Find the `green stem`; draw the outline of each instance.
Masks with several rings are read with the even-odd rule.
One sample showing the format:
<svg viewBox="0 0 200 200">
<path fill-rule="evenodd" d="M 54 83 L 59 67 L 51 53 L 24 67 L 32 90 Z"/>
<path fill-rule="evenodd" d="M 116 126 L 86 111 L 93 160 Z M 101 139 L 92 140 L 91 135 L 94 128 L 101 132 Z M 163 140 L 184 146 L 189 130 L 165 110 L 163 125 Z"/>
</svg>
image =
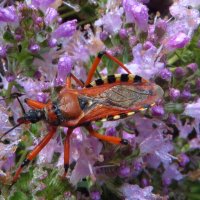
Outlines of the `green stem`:
<svg viewBox="0 0 200 200">
<path fill-rule="evenodd" d="M 79 24 L 79 26 L 85 24 L 89 23 L 97 19 L 97 16 L 96 16 L 89 18 L 77 24 Z"/>
<path fill-rule="evenodd" d="M 63 14 L 61 14 L 62 19 L 63 18 L 68 17 L 77 13 L 77 11 L 73 11 L 75 10 L 68 12 L 67 12 Z"/>
<path fill-rule="evenodd" d="M 10 98 L 13 86 L 14 86 L 14 82 L 12 81 L 13 82 L 9 82 L 7 91 L 6 91 L 5 95 L 6 101 L 5 99 L 7 105 L 9 103 L 11 99 Z"/>
<path fill-rule="evenodd" d="M 173 65 L 177 60 L 178 62 L 179 58 L 177 55 L 172 56 L 170 59 L 169 59 L 167 63 L 169 65 Z"/>
</svg>

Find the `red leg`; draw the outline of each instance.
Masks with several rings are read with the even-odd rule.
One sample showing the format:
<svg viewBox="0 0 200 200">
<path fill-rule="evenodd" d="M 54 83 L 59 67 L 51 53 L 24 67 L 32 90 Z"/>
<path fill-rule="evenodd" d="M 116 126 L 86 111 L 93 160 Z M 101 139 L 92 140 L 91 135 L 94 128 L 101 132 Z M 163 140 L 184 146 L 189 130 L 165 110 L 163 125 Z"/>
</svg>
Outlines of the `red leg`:
<svg viewBox="0 0 200 200">
<path fill-rule="evenodd" d="M 33 108 L 34 109 L 43 109 L 44 108 L 46 104 L 40 102 L 30 99 L 26 98 L 25 101 L 25 103 L 27 103 L 29 107 Z"/>
<path fill-rule="evenodd" d="M 13 182 L 14 184 L 17 180 L 24 166 L 28 165 L 38 154 L 47 144 L 54 135 L 56 131 L 57 127 L 51 127 L 51 130 L 49 132 L 41 141 L 28 155 L 26 159 L 25 159 L 21 165 L 17 170 L 13 179 Z"/>
<path fill-rule="evenodd" d="M 71 88 L 71 79 L 73 79 L 79 86 L 84 87 L 84 83 L 81 82 L 76 76 L 71 73 L 70 74 L 67 78 L 66 82 L 66 86 L 67 88 Z"/>
<path fill-rule="evenodd" d="M 102 52 L 101 51 L 95 59 L 90 70 L 88 74 L 88 77 L 85 83 L 85 85 L 91 84 L 90 83 L 95 72 L 97 67 L 100 62 L 103 55 L 107 56 L 107 57 L 115 62 L 120 66 L 129 74 L 131 74 L 131 72 L 126 68 L 122 62 L 121 62 L 116 58 L 111 55 L 105 51 Z"/>
<path fill-rule="evenodd" d="M 86 129 L 89 131 L 90 135 L 91 135 L 99 139 L 110 143 L 117 144 L 123 144 L 127 145 L 128 143 L 129 142 L 125 139 L 122 139 L 118 137 L 110 136 L 102 135 L 95 131 L 93 129 L 91 125 L 87 126 L 86 125 Z"/>
<path fill-rule="evenodd" d="M 70 75 L 68 76 L 67 77 L 66 82 L 66 86 L 67 88 L 71 88 L 71 75 Z"/>
<path fill-rule="evenodd" d="M 64 167 L 65 171 L 63 176 L 65 177 L 67 173 L 69 166 L 70 150 L 70 135 L 72 134 L 73 130 L 74 129 L 68 128 L 67 134 L 64 142 Z"/>
<path fill-rule="evenodd" d="M 72 78 L 79 86 L 84 87 L 84 83 L 83 83 L 75 76 L 71 73 L 71 76 Z"/>
</svg>

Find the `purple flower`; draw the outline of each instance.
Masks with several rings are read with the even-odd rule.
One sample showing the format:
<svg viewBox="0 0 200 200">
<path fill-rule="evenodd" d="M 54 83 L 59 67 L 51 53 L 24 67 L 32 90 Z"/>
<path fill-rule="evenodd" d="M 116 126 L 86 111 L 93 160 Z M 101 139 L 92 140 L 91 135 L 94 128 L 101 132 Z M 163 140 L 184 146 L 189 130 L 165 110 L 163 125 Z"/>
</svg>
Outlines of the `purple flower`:
<svg viewBox="0 0 200 200">
<path fill-rule="evenodd" d="M 70 182 L 74 185 L 76 185 L 80 179 L 81 179 L 89 175 L 91 175 L 93 179 L 95 179 L 94 175 L 94 171 L 93 166 L 95 163 L 95 162 L 99 160 L 99 155 L 101 151 L 103 145 L 102 144 L 99 140 L 93 137 L 89 138 L 86 138 L 81 141 L 77 142 L 75 147 L 76 151 L 76 164 L 74 170 L 73 170 L 70 178 Z"/>
<path fill-rule="evenodd" d="M 142 162 L 136 160 L 135 162 L 134 160 L 133 167 L 135 171 L 141 171 L 143 169 L 143 165 Z"/>
<path fill-rule="evenodd" d="M 11 7 L 4 8 L 0 8 L 0 22 L 4 22 L 9 23 L 16 22 L 18 21 L 18 17 L 16 13 L 16 11 L 14 7 L 15 6 L 9 6 Z"/>
<path fill-rule="evenodd" d="M 177 118 L 174 114 L 170 113 L 168 117 L 167 122 L 170 124 L 175 124 L 177 122 Z"/>
<path fill-rule="evenodd" d="M 142 186 L 145 187 L 149 186 L 149 180 L 145 178 L 142 178 L 141 183 Z"/>
<path fill-rule="evenodd" d="M 56 20 L 58 16 L 58 13 L 56 9 L 52 8 L 48 8 L 45 13 L 45 15 L 44 20 L 46 25 L 48 26 L 54 23 Z"/>
<path fill-rule="evenodd" d="M 193 74 L 194 73 L 195 73 L 198 68 L 198 64 L 196 63 L 191 63 L 187 65 L 187 68 L 191 70 Z"/>
<path fill-rule="evenodd" d="M 179 172 L 178 167 L 177 165 L 173 164 L 171 165 L 169 165 L 165 170 L 165 171 L 162 176 L 163 183 L 167 184 L 165 185 L 170 185 L 172 181 L 172 180 L 176 180 L 178 181 L 182 179 L 183 177 L 183 175 Z"/>
<path fill-rule="evenodd" d="M 107 32 L 106 31 L 102 31 L 100 34 L 100 39 L 103 41 L 105 41 L 108 37 L 109 36 Z"/>
<path fill-rule="evenodd" d="M 185 33 L 182 32 L 178 33 L 179 34 L 173 36 L 170 38 L 169 39 L 167 42 L 166 47 L 171 50 L 174 50 L 179 48 L 183 48 L 189 43 L 190 39 L 190 37 L 188 37 Z"/>
<path fill-rule="evenodd" d="M 193 128 L 188 120 L 185 120 L 187 121 L 183 124 L 184 123 L 180 121 L 182 120 L 177 120 L 176 127 L 178 128 L 179 132 L 179 137 L 182 138 L 187 138 L 187 137 L 191 132 L 193 129 Z M 188 115 L 191 113 L 187 114 L 187 109 L 186 111 L 185 109 L 184 114 Z"/>
<path fill-rule="evenodd" d="M 52 35 L 54 38 L 69 37 L 73 35 L 75 33 L 77 24 L 77 20 L 75 18 L 74 20 L 68 21 L 62 24 L 54 31 Z"/>
<path fill-rule="evenodd" d="M 174 101 L 178 100 L 178 99 L 180 96 L 180 90 L 174 88 L 170 88 L 169 91 L 169 95 L 172 101 Z"/>
<path fill-rule="evenodd" d="M 146 51 L 147 50 L 154 46 L 150 41 L 146 41 L 143 45 L 143 47 Z"/>
<path fill-rule="evenodd" d="M 26 78 L 24 79 L 16 79 L 18 84 L 19 84 L 23 87 L 25 92 L 26 92 L 27 96 L 32 98 L 37 96 L 38 92 L 42 92 L 40 91 L 48 89 L 51 87 L 51 83 L 49 82 L 35 80 L 31 78 Z"/>
<path fill-rule="evenodd" d="M 40 46 L 37 44 L 31 44 L 29 47 L 29 51 L 32 53 L 38 53 L 40 50 Z"/>
<path fill-rule="evenodd" d="M 142 44 L 137 44 L 133 49 L 132 51 L 134 59 L 133 61 L 125 65 L 131 70 L 132 74 L 136 74 L 148 79 L 152 78 L 160 72 L 160 70 L 164 68 L 164 63 L 160 62 L 157 54 L 158 50 L 155 46 L 153 46 L 145 51 L 143 48 Z M 124 71 L 120 69 L 120 73 Z"/>
<path fill-rule="evenodd" d="M 200 119 L 200 97 L 197 101 L 197 102 L 190 103 L 186 104 L 185 110 L 184 113 L 185 115 L 195 118 Z"/>
<path fill-rule="evenodd" d="M 189 157 L 184 153 L 181 153 L 178 157 L 179 164 L 181 167 L 185 167 L 185 165 L 187 165 L 190 161 Z"/>
<path fill-rule="evenodd" d="M 191 149 L 200 149 L 200 138 L 198 135 L 197 137 L 193 139 L 189 142 L 190 148 Z"/>
<path fill-rule="evenodd" d="M 178 78 L 182 78 L 186 73 L 183 67 L 176 67 L 175 71 L 174 72 L 175 77 Z"/>
<path fill-rule="evenodd" d="M 198 5 L 196 5 L 195 6 L 194 1 L 183 0 L 185 1 L 179 1 L 174 3 L 170 8 L 170 12 L 173 17 L 175 17 L 175 21 L 172 21 L 170 24 L 173 26 L 168 27 L 168 31 L 166 32 L 170 33 L 170 36 L 174 35 L 178 35 L 178 33 L 182 32 L 189 36 L 191 38 L 192 35 L 195 29 L 199 26 L 200 22 L 200 15 L 198 9 L 196 9 L 194 8 L 196 7 L 198 8 L 199 4 L 198 0 Z M 191 7 L 192 3 L 194 5 Z"/>
<path fill-rule="evenodd" d="M 151 112 L 153 116 L 161 117 L 164 116 L 165 113 L 164 108 L 163 106 L 159 105 L 155 105 L 151 108 Z"/>
<path fill-rule="evenodd" d="M 1 57 L 5 57 L 6 55 L 7 49 L 4 45 L 0 45 L 0 55 Z"/>
<path fill-rule="evenodd" d="M 17 77 L 13 74 L 7 74 L 6 76 L 6 80 L 9 82 L 11 82 L 15 80 L 16 78 Z"/>
<path fill-rule="evenodd" d="M 135 36 L 130 36 L 129 39 L 129 43 L 131 47 L 133 47 L 137 44 L 138 38 Z"/>
<path fill-rule="evenodd" d="M 57 46 L 57 39 L 53 38 L 50 38 L 48 41 L 49 48 L 50 46 L 52 48 Z"/>
<path fill-rule="evenodd" d="M 35 19 L 35 23 L 39 25 L 43 22 L 43 18 L 42 17 L 38 17 Z"/>
<path fill-rule="evenodd" d="M 163 80 L 170 81 L 172 76 L 172 75 L 171 71 L 167 68 L 165 68 L 161 70 L 159 76 L 160 74 L 160 76 Z"/>
<path fill-rule="evenodd" d="M 185 101 L 188 101 L 192 96 L 192 95 L 189 90 L 184 89 L 181 94 L 181 98 Z"/>
<path fill-rule="evenodd" d="M 124 184 L 123 184 L 121 188 L 121 192 L 122 192 L 126 200 L 151 200 L 156 199 L 156 195 L 152 193 L 153 188 L 154 187 L 150 186 L 143 188 L 141 188 L 137 185 L 133 185 L 126 183 Z"/>
<path fill-rule="evenodd" d="M 135 23 L 140 30 L 146 32 L 148 27 L 148 10 L 146 6 L 139 2 L 135 0 L 123 0 L 123 7 L 125 11 L 126 17 L 126 21 L 129 23 Z"/>
<path fill-rule="evenodd" d="M 58 74 L 57 79 L 61 81 L 62 82 L 64 82 L 67 76 L 70 72 L 72 70 L 72 66 L 73 66 L 71 58 L 67 56 L 64 56 L 60 58 L 58 62 Z"/>
<path fill-rule="evenodd" d="M 55 152 L 57 152 L 61 153 L 62 149 L 61 146 L 56 139 L 57 138 L 52 138 L 54 139 L 51 139 L 47 145 L 43 148 L 39 154 L 37 161 L 38 164 L 44 163 L 48 163 L 52 162 L 52 159 Z"/>
<path fill-rule="evenodd" d="M 197 78 L 195 82 L 196 89 L 199 90 L 200 90 L 200 78 Z"/>
<path fill-rule="evenodd" d="M 39 8 L 43 10 L 48 9 L 46 8 L 51 7 L 49 6 L 55 2 L 55 0 L 41 0 L 43 1 L 39 0 L 31 0 L 31 4 L 35 6 L 37 8 Z"/>
<path fill-rule="evenodd" d="M 124 131 L 123 132 L 123 138 L 128 140 L 130 145 L 133 147 L 135 147 L 135 140 L 136 136 L 134 134 L 130 134 Z"/>
<path fill-rule="evenodd" d="M 121 39 L 123 39 L 127 38 L 128 34 L 126 29 L 123 28 L 119 30 L 119 35 Z"/>
<path fill-rule="evenodd" d="M 140 153 L 143 158 L 148 164 L 150 166 L 156 168 L 160 165 L 161 161 L 166 167 L 171 162 L 173 157 L 169 152 L 173 150 L 173 146 L 170 140 L 163 137 L 163 133 L 167 131 L 167 126 L 161 121 L 157 119 L 149 119 L 142 117 L 134 116 L 133 121 L 134 119 L 136 129 L 138 130 L 139 134 L 135 139 L 140 149 Z"/>
<path fill-rule="evenodd" d="M 42 92 L 38 92 L 37 97 L 37 101 L 45 103 L 47 102 L 48 95 L 47 94 Z"/>
<path fill-rule="evenodd" d="M 95 22 L 95 25 L 98 26 L 103 26 L 103 30 L 109 33 L 110 34 L 114 35 L 115 34 L 119 31 L 122 25 L 122 23 L 121 16 L 123 12 L 122 9 L 120 9 L 113 11 L 109 12 L 101 18 Z"/>
<path fill-rule="evenodd" d="M 110 127 L 106 129 L 105 135 L 112 136 L 116 136 L 116 131 L 115 127 Z"/>
<path fill-rule="evenodd" d="M 92 200 L 100 200 L 101 199 L 101 195 L 99 191 L 92 191 L 90 195 L 91 199 Z"/>
<path fill-rule="evenodd" d="M 122 165 L 121 167 L 120 165 L 119 173 L 120 177 L 128 177 L 130 175 L 131 171 L 130 167 L 127 165 Z"/>
<path fill-rule="evenodd" d="M 167 25 L 168 25 L 166 20 L 160 19 L 160 18 L 156 21 L 155 26 L 155 32 L 158 38 L 162 38 L 162 37 L 165 33 L 167 29 Z"/>
<path fill-rule="evenodd" d="M 37 78 L 35 79 L 40 80 L 42 76 L 41 72 L 37 70 L 34 74 L 34 78 Z"/>
<path fill-rule="evenodd" d="M 149 3 L 150 0 L 138 0 L 142 3 L 145 4 Z"/>
</svg>

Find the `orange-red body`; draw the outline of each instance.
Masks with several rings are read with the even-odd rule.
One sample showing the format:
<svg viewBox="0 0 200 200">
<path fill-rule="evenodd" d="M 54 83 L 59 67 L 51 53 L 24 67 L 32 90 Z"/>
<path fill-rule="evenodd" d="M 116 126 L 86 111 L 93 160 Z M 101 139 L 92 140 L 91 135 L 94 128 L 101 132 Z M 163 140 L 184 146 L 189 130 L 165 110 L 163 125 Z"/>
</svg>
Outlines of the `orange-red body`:
<svg viewBox="0 0 200 200">
<path fill-rule="evenodd" d="M 131 76 L 131 80 L 127 80 L 127 82 L 116 81 L 113 83 L 104 83 L 101 85 L 97 85 L 93 87 L 80 89 L 73 89 L 64 87 L 59 93 L 56 101 L 50 102 L 42 107 L 45 111 L 46 121 L 53 125 L 57 122 L 56 125 L 66 127 L 75 127 L 83 125 L 92 121 L 95 121 L 103 119 L 111 120 L 115 120 L 114 116 L 118 115 L 122 115 L 126 118 L 125 114 L 132 112 L 136 112 L 144 109 L 150 106 L 159 98 L 163 95 L 162 89 L 158 85 L 148 82 L 142 78 L 140 82 L 133 83 L 133 75 L 129 75 Z M 53 108 L 55 102 L 60 113 L 62 120 L 59 120 L 54 107 Z M 27 100 L 27 104 L 32 104 L 33 100 Z"/>
</svg>

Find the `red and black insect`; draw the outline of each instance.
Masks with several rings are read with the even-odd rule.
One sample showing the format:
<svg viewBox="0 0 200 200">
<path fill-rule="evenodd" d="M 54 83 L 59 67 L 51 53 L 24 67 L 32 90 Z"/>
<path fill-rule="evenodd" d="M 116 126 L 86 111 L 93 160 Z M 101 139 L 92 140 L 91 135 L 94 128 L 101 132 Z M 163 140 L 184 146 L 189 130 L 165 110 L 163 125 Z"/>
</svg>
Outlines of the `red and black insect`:
<svg viewBox="0 0 200 200">
<path fill-rule="evenodd" d="M 69 165 L 70 136 L 76 127 L 83 126 L 88 130 L 89 134 L 99 139 L 110 143 L 127 145 L 128 141 L 127 140 L 112 136 L 108 136 L 97 133 L 91 126 L 91 122 L 99 120 L 106 121 L 116 120 L 127 117 L 138 111 L 142 111 L 153 105 L 156 100 L 162 97 L 163 91 L 160 86 L 150 82 L 137 75 L 135 76 L 117 59 L 106 52 L 100 52 L 94 61 L 85 83 L 83 83 L 72 74 L 67 77 L 66 84 L 60 91 L 55 101 L 50 101 L 46 104 L 30 99 L 25 99 L 25 101 L 32 109 L 25 113 L 23 117 L 19 118 L 17 126 L 28 123 L 35 123 L 42 120 L 49 124 L 49 132 L 41 141 L 28 155 L 16 172 L 12 182 L 17 180 L 24 166 L 28 165 L 38 154 L 45 146 L 55 134 L 56 130 L 59 126 L 64 127 L 68 127 L 67 135 L 64 141 L 64 162 L 65 176 L 67 172 Z M 120 74 L 110 75 L 96 80 L 92 82 L 91 81 L 97 67 L 100 62 L 103 55 L 104 55 L 118 64 L 128 73 L 126 74 Z M 76 89 L 72 88 L 71 82 L 72 78 L 83 89 Z M 9 130 L 4 135 L 11 131 Z"/>
</svg>

